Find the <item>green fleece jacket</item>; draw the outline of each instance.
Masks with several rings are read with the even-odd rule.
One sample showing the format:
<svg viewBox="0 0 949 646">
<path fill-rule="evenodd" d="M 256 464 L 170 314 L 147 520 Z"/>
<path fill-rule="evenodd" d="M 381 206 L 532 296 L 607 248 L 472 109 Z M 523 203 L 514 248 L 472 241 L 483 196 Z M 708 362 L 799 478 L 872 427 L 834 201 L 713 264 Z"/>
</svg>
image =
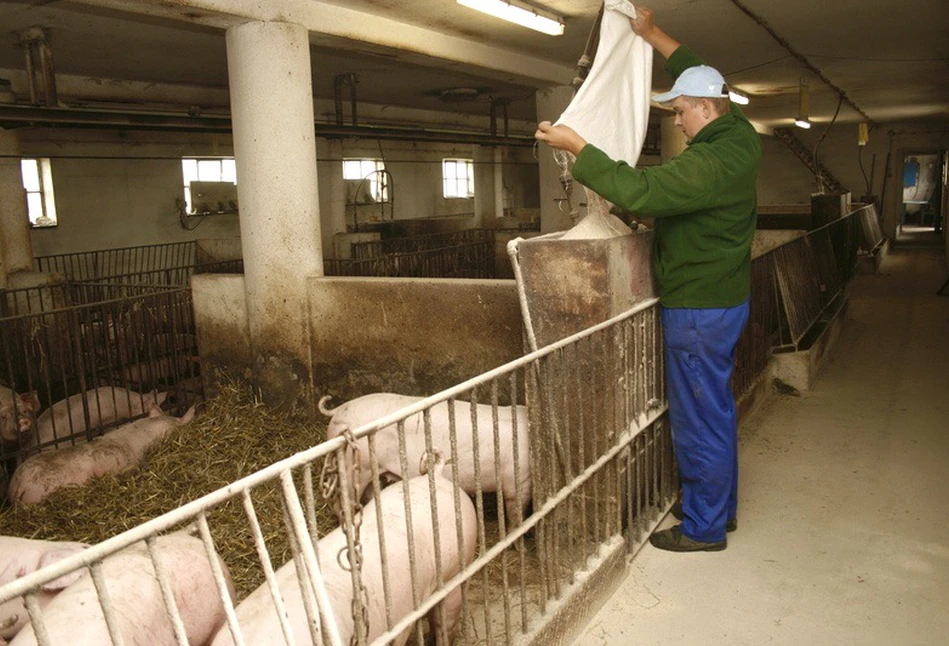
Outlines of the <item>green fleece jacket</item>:
<svg viewBox="0 0 949 646">
<path fill-rule="evenodd" d="M 730 112 L 705 125 L 681 154 L 659 166 L 636 169 L 621 161 L 614 161 L 593 145 L 587 144 L 577 158 L 572 172 L 575 179 L 617 206 L 645 217 L 655 218 L 653 266 L 662 305 L 671 308 L 725 308 L 740 304 L 748 298 L 750 290 L 750 251 L 756 225 L 756 180 L 761 157 L 761 143 L 758 135 L 739 107 L 732 102 Z M 666 69 L 675 79 L 687 68 L 703 64 L 697 54 L 681 45 L 667 60 Z"/>
</svg>

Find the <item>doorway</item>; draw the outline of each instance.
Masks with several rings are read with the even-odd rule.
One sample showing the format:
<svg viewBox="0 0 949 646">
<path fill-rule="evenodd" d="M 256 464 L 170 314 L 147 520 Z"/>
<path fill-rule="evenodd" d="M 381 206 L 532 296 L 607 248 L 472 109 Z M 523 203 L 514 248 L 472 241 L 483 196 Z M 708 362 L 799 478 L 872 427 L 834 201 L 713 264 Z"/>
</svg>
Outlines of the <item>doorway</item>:
<svg viewBox="0 0 949 646">
<path fill-rule="evenodd" d="M 945 215 L 943 207 L 943 188 L 946 177 L 946 151 L 932 151 L 904 155 L 902 168 L 903 190 L 897 234 L 897 242 L 901 244 L 936 245 L 941 246 Z"/>
</svg>

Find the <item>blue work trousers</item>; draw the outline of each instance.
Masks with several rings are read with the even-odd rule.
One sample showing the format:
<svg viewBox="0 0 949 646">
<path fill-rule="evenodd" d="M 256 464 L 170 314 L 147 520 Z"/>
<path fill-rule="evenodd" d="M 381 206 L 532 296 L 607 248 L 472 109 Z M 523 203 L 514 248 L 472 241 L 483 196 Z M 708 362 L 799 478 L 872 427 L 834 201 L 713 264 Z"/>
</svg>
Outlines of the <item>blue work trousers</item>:
<svg viewBox="0 0 949 646">
<path fill-rule="evenodd" d="M 666 376 L 672 437 L 681 480 L 683 519 L 681 530 L 687 537 L 700 541 L 715 542 L 725 540 L 725 521 L 736 517 L 738 472 L 737 447 L 737 416 L 730 381 L 735 359 L 736 345 L 748 317 L 748 301 L 732 308 L 662 308 L 661 313 L 665 344 Z"/>
</svg>

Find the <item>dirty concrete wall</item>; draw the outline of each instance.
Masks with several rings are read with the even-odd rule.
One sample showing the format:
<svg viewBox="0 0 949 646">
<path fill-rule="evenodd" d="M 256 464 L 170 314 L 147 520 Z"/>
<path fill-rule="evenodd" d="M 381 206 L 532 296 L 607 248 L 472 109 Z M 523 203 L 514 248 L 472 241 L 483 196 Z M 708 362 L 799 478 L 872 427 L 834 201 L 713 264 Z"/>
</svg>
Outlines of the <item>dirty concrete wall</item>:
<svg viewBox="0 0 949 646">
<path fill-rule="evenodd" d="M 330 394 L 344 399 L 371 392 L 388 391 L 417 395 L 430 395 L 522 356 L 521 318 L 514 280 L 474 280 L 323 277 L 309 281 L 313 367 L 316 396 Z"/>
<path fill-rule="evenodd" d="M 252 373 L 253 359 L 247 313 L 246 295 L 243 274 L 203 274 L 192 277 L 192 287 L 196 333 L 205 391 L 208 396 L 217 391 L 220 380 L 225 377 L 250 379 Z"/>
</svg>

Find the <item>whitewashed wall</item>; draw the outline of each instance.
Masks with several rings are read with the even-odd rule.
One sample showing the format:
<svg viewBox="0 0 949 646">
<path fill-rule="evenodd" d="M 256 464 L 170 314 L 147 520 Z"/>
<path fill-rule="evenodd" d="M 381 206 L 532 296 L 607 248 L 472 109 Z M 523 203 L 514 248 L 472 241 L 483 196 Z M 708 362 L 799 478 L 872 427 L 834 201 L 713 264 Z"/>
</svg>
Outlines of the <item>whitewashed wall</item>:
<svg viewBox="0 0 949 646">
<path fill-rule="evenodd" d="M 175 207 L 175 199 L 182 197 L 183 189 L 180 158 L 191 156 L 229 156 L 234 153 L 229 135 L 170 133 L 121 133 L 109 131 L 51 130 L 22 131 L 21 148 L 25 156 L 51 158 L 59 227 L 33 230 L 34 256 L 209 238 L 239 237 L 240 233 L 237 215 L 214 215 L 201 218 L 186 218 L 187 230 L 182 224 Z M 343 185 L 332 180 L 331 173 L 342 172 L 339 157 L 384 157 L 394 180 L 394 216 L 399 219 L 473 213 L 474 199 L 445 200 L 442 196 L 441 160 L 446 157 L 472 158 L 472 146 L 383 142 L 381 155 L 378 143 L 346 139 L 337 147 L 320 138 L 318 152 L 321 212 L 324 218 L 323 235 L 331 234 L 340 221 L 353 224 L 353 207 L 345 205 Z M 515 207 L 538 207 L 537 165 L 529 150 L 505 150 L 504 181 Z M 381 215 L 380 206 L 360 207 L 360 223 Z M 384 217 L 389 219 L 391 211 L 387 204 Z"/>
</svg>

